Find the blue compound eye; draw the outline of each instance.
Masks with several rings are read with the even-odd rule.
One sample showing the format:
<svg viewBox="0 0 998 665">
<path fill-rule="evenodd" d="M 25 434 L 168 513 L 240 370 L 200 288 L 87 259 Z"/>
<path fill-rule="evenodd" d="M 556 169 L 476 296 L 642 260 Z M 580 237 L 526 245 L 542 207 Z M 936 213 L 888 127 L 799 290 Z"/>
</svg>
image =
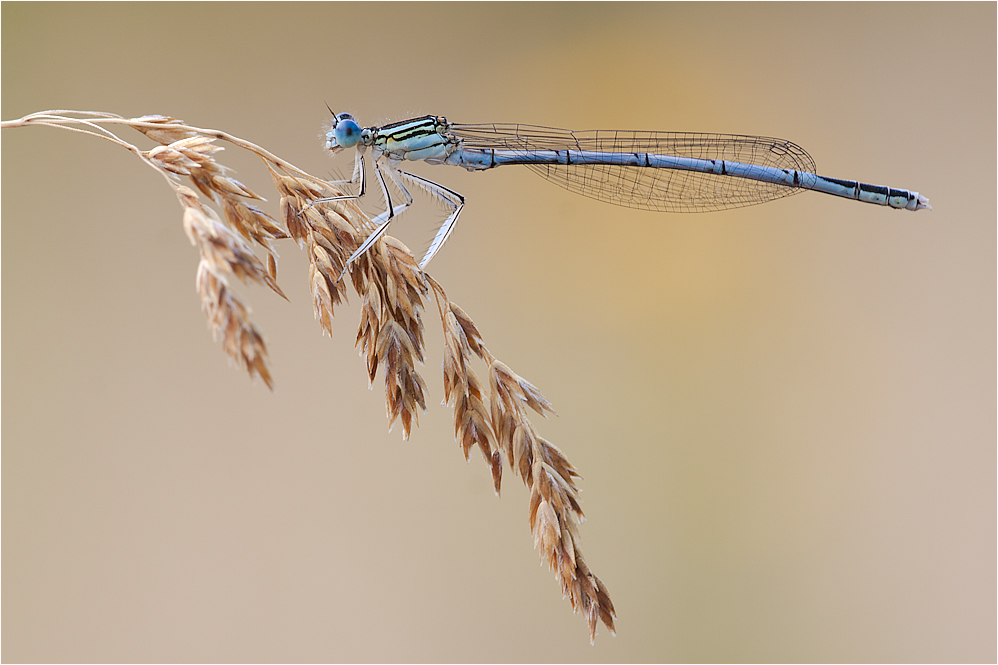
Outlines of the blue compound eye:
<svg viewBox="0 0 998 665">
<path fill-rule="evenodd" d="M 344 148 L 354 147 L 360 142 L 362 134 L 362 130 L 358 123 L 348 114 L 340 114 L 337 118 L 337 122 L 332 131 L 332 134 L 336 144 Z"/>
</svg>

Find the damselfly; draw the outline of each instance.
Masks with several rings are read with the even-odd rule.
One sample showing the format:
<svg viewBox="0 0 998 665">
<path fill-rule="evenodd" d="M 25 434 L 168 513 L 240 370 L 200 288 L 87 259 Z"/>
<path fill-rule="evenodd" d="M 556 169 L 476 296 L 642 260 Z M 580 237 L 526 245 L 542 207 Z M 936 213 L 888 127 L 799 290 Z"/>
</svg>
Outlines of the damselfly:
<svg viewBox="0 0 998 665">
<path fill-rule="evenodd" d="M 562 187 L 585 196 L 621 206 L 664 212 L 706 212 L 752 205 L 810 190 L 903 210 L 931 209 L 926 198 L 917 192 L 816 175 L 814 161 L 800 146 L 782 139 L 738 135 L 605 130 L 575 131 L 519 124 L 454 124 L 439 116 L 426 116 L 377 127 L 362 128 L 349 113 L 337 113 L 325 145 L 333 154 L 350 147 L 357 147 L 352 183 L 359 183 L 359 193 L 322 199 L 315 202 L 361 198 L 366 192 L 364 153 L 370 148 L 374 158 L 374 170 L 388 209 L 374 219 L 376 229 L 346 262 L 349 266 L 386 232 L 389 223 L 413 202 L 405 183 L 416 186 L 450 209 L 419 265 L 424 268 L 448 239 L 466 202 L 463 196 L 447 187 L 399 169 L 404 160 L 454 165 L 475 171 L 511 164 L 522 164 Z M 388 181 L 402 194 L 403 202 L 393 206 Z"/>
</svg>

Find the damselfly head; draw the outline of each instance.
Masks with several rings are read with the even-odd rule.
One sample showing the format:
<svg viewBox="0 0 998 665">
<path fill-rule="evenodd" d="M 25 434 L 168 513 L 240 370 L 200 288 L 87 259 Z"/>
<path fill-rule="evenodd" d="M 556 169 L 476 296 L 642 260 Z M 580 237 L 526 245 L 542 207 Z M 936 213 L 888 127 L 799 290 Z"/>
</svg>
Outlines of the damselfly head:
<svg viewBox="0 0 998 665">
<path fill-rule="evenodd" d="M 350 114 L 346 113 L 340 113 L 335 115 L 335 121 L 331 130 L 326 134 L 327 142 L 326 148 L 337 153 L 340 149 L 354 147 L 361 141 L 362 135 L 362 129 Z"/>
</svg>

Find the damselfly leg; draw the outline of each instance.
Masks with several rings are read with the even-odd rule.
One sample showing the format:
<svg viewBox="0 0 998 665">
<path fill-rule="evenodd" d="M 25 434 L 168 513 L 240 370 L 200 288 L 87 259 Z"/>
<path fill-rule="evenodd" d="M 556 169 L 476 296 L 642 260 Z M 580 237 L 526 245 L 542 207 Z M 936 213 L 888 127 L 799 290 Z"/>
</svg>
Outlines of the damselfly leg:
<svg viewBox="0 0 998 665">
<path fill-rule="evenodd" d="M 353 175 L 350 180 L 333 181 L 333 184 L 339 185 L 359 183 L 359 193 L 351 195 L 344 195 L 320 198 L 309 202 L 305 207 L 305 210 L 319 203 L 323 203 L 344 200 L 357 200 L 363 198 L 366 193 L 366 173 L 364 157 L 363 153 L 358 152 L 355 159 L 355 163 Z"/>
<path fill-rule="evenodd" d="M 418 264 L 422 270 L 439 250 L 450 235 L 456 225 L 457 220 L 465 204 L 465 198 L 460 194 L 435 182 L 407 172 L 396 170 L 395 175 L 410 182 L 418 187 L 433 198 L 439 201 L 449 208 L 450 214 L 442 223 L 428 249 Z"/>
</svg>

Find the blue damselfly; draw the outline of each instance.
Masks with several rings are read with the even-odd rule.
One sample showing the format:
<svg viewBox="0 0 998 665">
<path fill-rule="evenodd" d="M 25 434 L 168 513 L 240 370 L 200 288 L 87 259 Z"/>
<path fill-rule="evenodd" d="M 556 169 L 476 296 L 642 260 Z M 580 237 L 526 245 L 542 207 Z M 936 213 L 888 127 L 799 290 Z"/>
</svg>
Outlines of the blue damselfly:
<svg viewBox="0 0 998 665">
<path fill-rule="evenodd" d="M 570 191 L 615 205 L 664 212 L 704 212 L 754 205 L 809 190 L 904 210 L 930 209 L 927 198 L 917 192 L 816 175 L 813 159 L 799 146 L 783 139 L 720 134 L 606 130 L 574 131 L 519 124 L 454 124 L 443 117 L 430 115 L 377 127 L 362 128 L 349 113 L 337 113 L 325 145 L 333 153 L 356 146 L 357 150 L 352 183 L 359 183 L 359 193 L 319 200 L 324 201 L 361 198 L 366 192 L 364 153 L 370 147 L 374 160 L 374 169 L 388 209 L 373 220 L 377 228 L 347 261 L 348 266 L 386 232 L 390 222 L 413 202 L 405 183 L 412 184 L 443 203 L 450 210 L 419 265 L 424 268 L 449 237 L 466 202 L 463 196 L 445 186 L 399 169 L 404 160 L 453 165 L 474 171 L 512 164 L 523 165 Z M 395 207 L 388 186 L 389 181 L 402 194 L 404 201 Z"/>
</svg>

